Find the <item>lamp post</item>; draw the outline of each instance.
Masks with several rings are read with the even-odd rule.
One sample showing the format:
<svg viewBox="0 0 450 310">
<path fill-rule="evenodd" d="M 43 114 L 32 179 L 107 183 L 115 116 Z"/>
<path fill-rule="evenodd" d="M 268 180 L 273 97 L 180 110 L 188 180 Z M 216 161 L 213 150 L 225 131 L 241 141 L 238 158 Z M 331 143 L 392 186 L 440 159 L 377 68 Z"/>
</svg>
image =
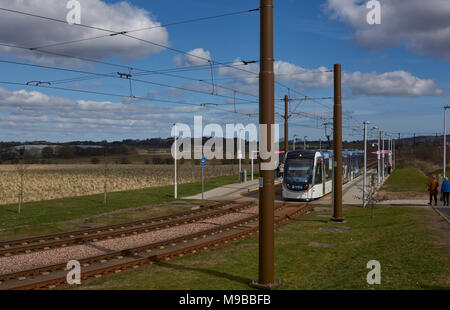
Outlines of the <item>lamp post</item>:
<svg viewBox="0 0 450 310">
<path fill-rule="evenodd" d="M 239 173 L 241 173 L 242 169 L 241 161 L 242 157 L 242 146 L 241 133 L 243 130 L 241 127 L 239 130 L 239 135 L 238 139 L 239 147 L 238 146 L 239 150 L 238 152 L 239 166 Z"/>
<path fill-rule="evenodd" d="M 254 178 L 254 161 L 255 155 L 259 152 L 257 151 L 252 151 L 251 154 L 251 179 L 253 182 Z"/>
<path fill-rule="evenodd" d="M 381 185 L 380 184 L 380 148 L 380 134 L 381 132 L 379 127 L 375 126 L 371 129 L 376 129 L 377 131 L 377 149 L 378 147 L 377 156 L 377 186 Z"/>
<path fill-rule="evenodd" d="M 390 143 L 390 157 L 389 159 L 390 171 L 392 174 L 392 170 L 393 154 L 393 138 L 392 134 L 389 135 Z"/>
<path fill-rule="evenodd" d="M 445 105 L 447 106 L 444 106 L 444 136 L 443 153 L 443 173 L 444 179 L 446 176 L 446 110 L 450 107 L 449 105 Z"/>
<path fill-rule="evenodd" d="M 371 123 L 368 121 L 364 121 L 364 165 L 363 184 L 363 207 L 367 206 L 366 205 L 366 188 L 367 170 L 367 125 Z"/>
<path fill-rule="evenodd" d="M 396 145 L 395 141 L 397 140 L 393 139 L 393 162 L 392 171 L 394 171 L 396 166 L 395 163 L 396 165 Z"/>
<path fill-rule="evenodd" d="M 383 131 L 381 131 L 382 147 L 382 160 L 381 164 L 382 172 L 382 181 L 384 184 L 385 176 L 385 167 L 384 169 L 385 161 L 385 132 Z"/>
<path fill-rule="evenodd" d="M 304 150 L 306 150 L 306 140 L 307 136 L 304 136 Z"/>
<path fill-rule="evenodd" d="M 177 199 L 177 148 L 178 150 L 177 141 L 177 123 L 175 123 L 173 124 L 174 128 L 174 199 Z"/>
</svg>

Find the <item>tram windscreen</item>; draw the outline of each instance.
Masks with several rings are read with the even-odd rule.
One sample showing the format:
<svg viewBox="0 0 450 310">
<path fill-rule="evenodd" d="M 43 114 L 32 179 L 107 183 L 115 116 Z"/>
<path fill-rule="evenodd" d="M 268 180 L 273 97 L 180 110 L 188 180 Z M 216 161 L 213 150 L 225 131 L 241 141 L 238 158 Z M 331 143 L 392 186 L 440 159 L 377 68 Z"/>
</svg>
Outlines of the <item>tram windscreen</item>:
<svg viewBox="0 0 450 310">
<path fill-rule="evenodd" d="M 312 183 L 313 159 L 305 159 L 299 158 L 297 159 L 288 159 L 286 164 L 285 171 L 285 182 L 288 183 L 307 183 L 305 182 Z"/>
</svg>

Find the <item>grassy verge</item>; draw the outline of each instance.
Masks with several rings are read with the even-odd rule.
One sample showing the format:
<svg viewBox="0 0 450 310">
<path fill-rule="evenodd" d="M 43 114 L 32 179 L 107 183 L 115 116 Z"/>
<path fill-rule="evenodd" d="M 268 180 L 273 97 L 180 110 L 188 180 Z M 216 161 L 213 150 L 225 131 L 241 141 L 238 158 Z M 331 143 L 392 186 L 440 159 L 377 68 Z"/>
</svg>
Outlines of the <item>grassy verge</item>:
<svg viewBox="0 0 450 310">
<path fill-rule="evenodd" d="M 391 175 L 384 184 L 381 189 L 380 194 L 386 196 L 385 199 L 411 199 L 418 198 L 427 199 L 427 189 L 426 185 L 429 179 L 418 169 L 412 165 L 407 165 L 403 167 L 398 167 Z"/>
<path fill-rule="evenodd" d="M 296 219 L 278 229 L 276 235 L 276 276 L 283 284 L 280 289 L 450 289 L 450 273 L 448 244 L 440 243 L 449 231 L 444 231 L 434 228 L 442 219 L 431 210 L 418 208 L 390 207 L 376 208 L 374 220 L 370 219 L 370 210 L 350 207 L 345 215 L 348 222 L 342 225 L 350 227 L 349 231 L 338 233 L 328 233 L 323 231 L 324 227 L 331 226 L 326 219 L 316 216 L 325 212 L 314 212 Z M 256 236 L 224 247 L 219 250 L 201 253 L 118 275 L 110 276 L 82 285 L 80 289 L 247 289 L 251 280 L 257 279 L 258 241 Z M 366 277 L 369 270 L 365 267 L 369 260 L 378 260 L 381 265 L 381 284 L 372 286 L 367 284 Z M 335 244 L 335 248 L 314 248 L 307 245 L 311 242 Z"/>
<path fill-rule="evenodd" d="M 7 229 L 9 231 L 0 233 L 0 239 L 9 238 L 10 234 L 17 238 L 16 232 L 22 236 L 34 233 L 49 233 L 64 230 L 68 230 L 73 229 L 73 223 L 60 223 L 67 221 L 83 218 L 119 210 L 139 207 L 145 205 L 159 204 L 174 201 L 173 194 L 173 186 L 164 186 L 135 190 L 109 193 L 107 206 L 103 204 L 103 194 L 25 203 L 20 216 L 17 211 L 17 205 L 13 204 L 0 206 L 0 229 Z M 211 189 L 228 184 L 236 183 L 238 176 L 227 176 L 207 179 L 205 183 L 205 190 Z M 201 182 L 197 182 L 178 185 L 178 197 L 194 195 L 201 192 Z M 156 209 L 143 215 L 148 217 L 171 213 L 182 210 L 181 208 L 172 207 L 170 208 Z M 132 219 L 135 219 L 133 215 L 126 216 L 122 214 L 119 218 L 116 215 L 112 221 Z M 104 222 L 110 223 L 111 219 L 108 221 L 105 216 Z M 54 226 L 53 223 L 59 223 Z"/>
</svg>

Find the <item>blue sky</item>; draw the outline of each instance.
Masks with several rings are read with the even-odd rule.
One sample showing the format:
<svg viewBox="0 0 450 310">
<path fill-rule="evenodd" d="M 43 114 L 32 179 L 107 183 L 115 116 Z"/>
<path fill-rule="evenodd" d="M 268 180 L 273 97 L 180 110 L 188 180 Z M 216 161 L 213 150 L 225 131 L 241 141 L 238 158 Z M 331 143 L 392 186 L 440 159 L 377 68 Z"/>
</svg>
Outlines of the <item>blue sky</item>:
<svg viewBox="0 0 450 310">
<path fill-rule="evenodd" d="M 131 35 L 203 57 L 192 57 L 121 36 L 110 37 L 56 47 L 42 48 L 46 51 L 97 60 L 124 66 L 123 68 L 0 46 L 0 61 L 11 61 L 113 75 L 130 67 L 149 70 L 174 69 L 198 65 L 207 65 L 198 71 L 171 72 L 178 77 L 157 74 L 132 77 L 159 85 L 132 81 L 133 94 L 146 100 L 76 92 L 80 90 L 129 96 L 129 80 L 100 77 L 82 81 L 55 82 L 64 79 L 77 78 L 87 74 L 0 63 L 0 81 L 24 84 L 29 81 L 52 81 L 51 87 L 61 87 L 74 90 L 73 92 L 40 87 L 0 84 L 0 141 L 48 140 L 52 141 L 141 139 L 169 136 L 173 122 L 192 123 L 194 115 L 203 115 L 205 123 L 257 123 L 257 117 L 244 115 L 257 113 L 257 98 L 258 88 L 256 75 L 229 67 L 222 67 L 216 63 L 229 63 L 249 71 L 258 72 L 258 64 L 243 66 L 238 60 L 259 60 L 259 12 L 251 12 L 216 19 L 143 31 Z M 389 132 L 407 134 L 432 134 L 442 132 L 442 107 L 450 102 L 450 34 L 450 4 L 446 1 L 430 0 L 425 11 L 420 0 L 410 0 L 408 10 L 402 10 L 405 1 L 381 0 L 382 25 L 367 25 L 365 1 L 345 0 L 299 1 L 275 1 L 275 55 L 277 80 L 291 89 L 291 97 L 309 96 L 315 98 L 333 96 L 332 73 L 319 72 L 332 69 L 334 63 L 342 63 L 344 90 L 343 108 L 345 117 L 344 140 L 362 139 L 362 121 L 367 120 Z M 127 1 L 80 0 L 82 24 L 120 31 L 142 28 L 157 23 L 163 24 L 256 8 L 260 1 L 222 1 L 203 0 Z M 0 44 L 36 47 L 101 35 L 105 32 L 40 19 L 0 10 Z M 323 124 L 330 115 L 333 100 L 303 101 L 295 111 L 306 112 L 309 117 L 298 115 L 291 117 L 290 140 L 294 134 L 312 139 L 325 139 Z M 0 7 L 65 20 L 67 0 L 28 1 L 28 6 L 17 0 L 0 0 Z M 211 93 L 211 72 L 205 57 L 214 60 L 214 81 L 225 88 L 215 87 L 220 96 L 170 89 L 161 84 Z M 276 99 L 282 99 L 289 89 L 276 84 Z M 234 90 L 238 99 L 237 112 L 232 114 Z M 199 105 L 204 102 L 225 105 L 203 108 Z M 282 114 L 283 102 L 276 100 L 276 111 Z M 152 101 L 156 99 L 180 102 L 174 103 Z M 278 114 L 275 120 L 282 125 L 282 120 Z M 297 102 L 291 102 L 291 110 L 297 106 Z M 245 99 L 253 103 L 242 104 Z M 186 78 L 204 81 L 195 82 Z"/>
</svg>

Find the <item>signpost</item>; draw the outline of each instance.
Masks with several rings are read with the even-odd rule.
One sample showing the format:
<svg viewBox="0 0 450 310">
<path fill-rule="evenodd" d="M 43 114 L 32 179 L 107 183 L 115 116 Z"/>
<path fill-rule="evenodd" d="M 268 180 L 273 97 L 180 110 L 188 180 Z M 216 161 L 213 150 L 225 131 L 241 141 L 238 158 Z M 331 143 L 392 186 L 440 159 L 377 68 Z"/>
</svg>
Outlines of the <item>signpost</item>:
<svg viewBox="0 0 450 310">
<path fill-rule="evenodd" d="M 202 157 L 201 162 L 201 170 L 202 186 L 202 201 L 204 198 L 204 167 L 206 167 L 206 159 L 203 155 Z"/>
</svg>

